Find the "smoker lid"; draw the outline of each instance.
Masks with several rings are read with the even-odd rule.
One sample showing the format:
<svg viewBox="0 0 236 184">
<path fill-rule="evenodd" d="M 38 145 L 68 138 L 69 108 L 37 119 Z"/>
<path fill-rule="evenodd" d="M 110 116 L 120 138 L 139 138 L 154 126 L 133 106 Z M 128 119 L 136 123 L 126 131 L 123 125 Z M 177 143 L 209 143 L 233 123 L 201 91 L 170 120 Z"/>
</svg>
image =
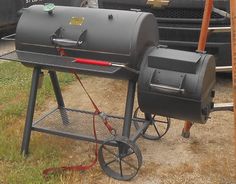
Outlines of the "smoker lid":
<svg viewBox="0 0 236 184">
<path fill-rule="evenodd" d="M 144 53 L 148 46 L 154 46 L 158 44 L 158 34 L 156 20 L 154 16 L 149 13 L 125 11 L 96 9 L 73 7 L 56 6 L 55 10 L 51 14 L 43 11 L 44 6 L 38 5 L 36 6 L 32 6 L 24 11 L 17 25 L 16 38 L 16 49 L 27 52 L 33 52 L 57 55 L 56 48 L 63 48 L 68 55 L 72 57 L 78 57 L 101 60 L 109 60 L 116 63 L 122 63 L 128 65 L 133 68 L 138 69 Z"/>
</svg>

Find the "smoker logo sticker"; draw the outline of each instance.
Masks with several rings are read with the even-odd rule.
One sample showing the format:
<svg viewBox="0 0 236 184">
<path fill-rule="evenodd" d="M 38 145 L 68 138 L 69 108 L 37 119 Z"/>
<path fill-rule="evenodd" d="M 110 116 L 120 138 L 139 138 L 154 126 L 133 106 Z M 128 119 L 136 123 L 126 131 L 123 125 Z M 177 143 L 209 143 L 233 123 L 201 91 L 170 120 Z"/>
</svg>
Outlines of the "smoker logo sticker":
<svg viewBox="0 0 236 184">
<path fill-rule="evenodd" d="M 72 17 L 69 23 L 70 25 L 79 26 L 80 26 L 84 23 L 85 19 L 84 17 Z"/>
</svg>

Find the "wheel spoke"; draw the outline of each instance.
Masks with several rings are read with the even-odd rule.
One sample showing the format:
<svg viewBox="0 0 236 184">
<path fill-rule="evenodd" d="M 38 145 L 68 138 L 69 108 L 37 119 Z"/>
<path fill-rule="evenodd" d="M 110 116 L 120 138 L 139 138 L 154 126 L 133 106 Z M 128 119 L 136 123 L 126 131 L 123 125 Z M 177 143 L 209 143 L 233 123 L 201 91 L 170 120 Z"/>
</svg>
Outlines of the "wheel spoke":
<svg viewBox="0 0 236 184">
<path fill-rule="evenodd" d="M 125 155 L 120 157 L 122 159 L 131 155 L 134 154 L 134 151 L 132 150 L 133 151 Z"/>
<path fill-rule="evenodd" d="M 152 120 L 156 121 L 154 120 L 156 116 L 156 114 L 153 114 L 152 119 Z"/>
<path fill-rule="evenodd" d="M 132 168 L 136 170 L 137 170 L 139 169 L 135 166 L 126 161 L 122 159 L 120 160 Z"/>
<path fill-rule="evenodd" d="M 161 137 L 161 136 L 155 124 L 156 123 L 153 124 L 156 131 L 159 137 Z"/>
<path fill-rule="evenodd" d="M 134 117 L 133 120 L 135 121 L 144 122 L 146 120 L 144 118 Z"/>
<path fill-rule="evenodd" d="M 119 158 L 119 156 L 118 155 L 114 153 L 110 150 L 104 146 L 102 147 L 108 152 L 113 155 L 117 158 Z"/>
<path fill-rule="evenodd" d="M 120 174 L 123 178 L 122 164 L 121 160 L 122 161 L 121 157 L 119 161 L 120 170 Z"/>
<path fill-rule="evenodd" d="M 117 159 L 113 159 L 115 160 L 112 160 L 105 164 L 105 166 L 111 165 L 110 164 L 115 162 L 116 160 L 117 162 Z"/>
<path fill-rule="evenodd" d="M 156 122 L 165 124 L 169 124 L 169 122 L 167 121 L 155 120 Z"/>
</svg>

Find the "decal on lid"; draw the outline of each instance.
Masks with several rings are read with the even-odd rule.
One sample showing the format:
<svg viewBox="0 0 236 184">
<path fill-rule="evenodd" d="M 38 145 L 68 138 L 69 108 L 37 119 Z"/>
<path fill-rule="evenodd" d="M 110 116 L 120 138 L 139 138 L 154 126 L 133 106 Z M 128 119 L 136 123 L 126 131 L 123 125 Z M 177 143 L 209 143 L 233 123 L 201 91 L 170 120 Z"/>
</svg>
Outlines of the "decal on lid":
<svg viewBox="0 0 236 184">
<path fill-rule="evenodd" d="M 76 26 L 80 26 L 84 23 L 85 19 L 84 17 L 72 17 L 70 20 L 69 24 L 72 25 Z"/>
</svg>

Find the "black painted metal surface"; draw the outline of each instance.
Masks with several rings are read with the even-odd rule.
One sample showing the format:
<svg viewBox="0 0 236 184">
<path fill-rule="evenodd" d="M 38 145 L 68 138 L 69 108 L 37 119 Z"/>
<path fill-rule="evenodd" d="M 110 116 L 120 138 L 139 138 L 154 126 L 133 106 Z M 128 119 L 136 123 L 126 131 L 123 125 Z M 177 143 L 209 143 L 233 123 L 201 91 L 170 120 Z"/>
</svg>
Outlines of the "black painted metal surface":
<svg viewBox="0 0 236 184">
<path fill-rule="evenodd" d="M 194 122 L 205 123 L 209 116 L 209 114 L 213 108 L 212 100 L 214 96 L 212 91 L 215 83 L 215 64 L 214 57 L 210 55 L 174 50 L 166 48 L 151 48 L 147 54 L 142 64 L 138 82 L 138 100 L 140 108 L 143 112 L 156 114 L 185 120 L 190 120 Z"/>
<path fill-rule="evenodd" d="M 68 56 L 73 57 L 78 57 L 101 60 L 106 60 L 111 62 L 122 63 L 134 68 L 137 68 L 147 47 L 158 45 L 158 33 L 155 18 L 152 14 L 136 12 L 111 10 L 105 10 L 81 8 L 57 6 L 52 14 L 43 11 L 43 6 L 37 5 L 25 10 L 17 26 L 16 39 L 16 47 L 17 51 L 23 51 L 40 53 L 54 55 L 59 55 L 55 47 L 63 47 Z"/>
</svg>

